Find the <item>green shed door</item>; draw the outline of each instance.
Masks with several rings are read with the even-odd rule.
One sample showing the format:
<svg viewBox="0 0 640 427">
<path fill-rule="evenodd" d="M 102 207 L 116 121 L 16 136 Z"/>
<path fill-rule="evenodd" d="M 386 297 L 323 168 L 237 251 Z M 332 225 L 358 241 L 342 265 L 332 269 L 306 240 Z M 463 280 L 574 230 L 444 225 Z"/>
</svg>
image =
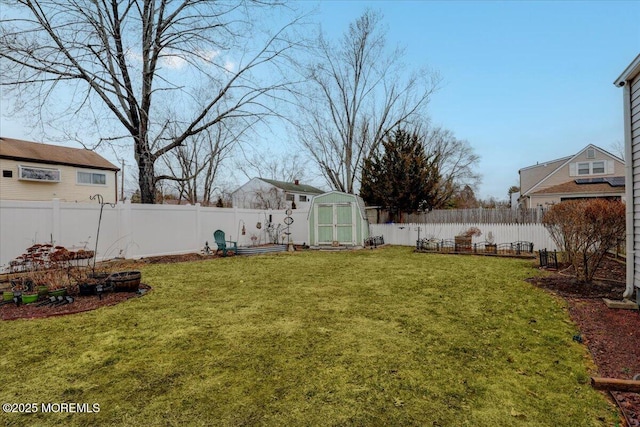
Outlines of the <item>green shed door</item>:
<svg viewBox="0 0 640 427">
<path fill-rule="evenodd" d="M 340 203 L 336 204 L 317 204 L 317 244 L 332 244 L 335 240 L 340 244 L 346 244 L 350 245 L 354 243 L 354 231 L 353 205 L 350 203 Z"/>
<path fill-rule="evenodd" d="M 341 244 L 353 244 L 353 228 L 354 226 L 353 221 L 352 204 L 339 204 L 335 205 L 336 213 L 336 240 Z"/>
<path fill-rule="evenodd" d="M 331 244 L 333 240 L 334 225 L 333 220 L 333 205 L 318 205 L 317 210 L 318 208 L 317 232 L 318 244 Z"/>
</svg>

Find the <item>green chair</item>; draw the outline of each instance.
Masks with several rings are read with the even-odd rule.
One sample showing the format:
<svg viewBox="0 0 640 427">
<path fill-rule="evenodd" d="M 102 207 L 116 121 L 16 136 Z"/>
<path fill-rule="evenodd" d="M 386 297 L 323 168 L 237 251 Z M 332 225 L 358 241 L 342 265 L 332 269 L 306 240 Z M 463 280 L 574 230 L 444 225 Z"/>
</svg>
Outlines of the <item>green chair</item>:
<svg viewBox="0 0 640 427">
<path fill-rule="evenodd" d="M 218 251 L 222 251 L 222 256 L 227 256 L 228 251 L 232 251 L 237 256 L 237 242 L 233 241 L 225 241 L 225 235 L 224 231 L 220 230 L 216 230 L 214 233 L 214 239 L 217 246 L 216 255 Z"/>
</svg>

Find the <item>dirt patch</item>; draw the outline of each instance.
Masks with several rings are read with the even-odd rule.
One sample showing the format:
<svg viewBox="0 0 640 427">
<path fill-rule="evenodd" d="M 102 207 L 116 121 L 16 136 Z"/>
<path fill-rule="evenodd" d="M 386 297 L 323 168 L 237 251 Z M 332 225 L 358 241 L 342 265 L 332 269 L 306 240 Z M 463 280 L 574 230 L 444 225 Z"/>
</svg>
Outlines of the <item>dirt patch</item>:
<svg viewBox="0 0 640 427">
<path fill-rule="evenodd" d="M 622 379 L 632 379 L 636 374 L 640 374 L 640 357 L 638 352 L 640 348 L 640 313 L 636 310 L 609 309 L 601 298 L 620 300 L 625 289 L 626 266 L 623 262 L 610 258 L 606 258 L 593 283 L 588 285 L 577 282 L 572 275 L 572 268 L 563 268 L 549 276 L 528 279 L 534 284 L 564 298 L 568 303 L 570 315 L 581 333 L 575 338 L 583 342 L 588 348 L 596 364 L 598 372 L 593 375 Z M 628 420 L 628 425 L 635 427 L 640 426 L 640 394 L 613 392 L 612 397 L 618 401 Z"/>
</svg>

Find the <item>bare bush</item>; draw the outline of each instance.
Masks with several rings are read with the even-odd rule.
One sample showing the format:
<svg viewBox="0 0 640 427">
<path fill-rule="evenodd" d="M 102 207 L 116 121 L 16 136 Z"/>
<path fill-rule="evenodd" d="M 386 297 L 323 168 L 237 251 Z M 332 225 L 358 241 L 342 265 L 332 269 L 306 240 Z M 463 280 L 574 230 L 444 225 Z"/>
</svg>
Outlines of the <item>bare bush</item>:
<svg viewBox="0 0 640 427">
<path fill-rule="evenodd" d="M 556 244 L 566 252 L 569 261 L 575 270 L 577 279 L 587 283 L 591 282 L 607 251 L 615 247 L 625 236 L 625 208 L 623 202 L 598 199 L 588 199 L 590 200 L 568 201 L 554 205 L 545 215 L 542 222 Z"/>
</svg>

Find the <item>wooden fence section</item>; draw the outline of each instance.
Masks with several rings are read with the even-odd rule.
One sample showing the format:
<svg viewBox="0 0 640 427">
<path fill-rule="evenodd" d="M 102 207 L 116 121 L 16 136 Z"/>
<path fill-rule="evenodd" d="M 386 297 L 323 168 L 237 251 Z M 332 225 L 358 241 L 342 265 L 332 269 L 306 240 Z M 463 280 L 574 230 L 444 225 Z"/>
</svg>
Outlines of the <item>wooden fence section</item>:
<svg viewBox="0 0 640 427">
<path fill-rule="evenodd" d="M 392 222 L 401 223 L 465 223 L 488 224 L 540 224 L 545 212 L 544 208 L 520 209 L 516 210 L 510 209 L 445 209 L 419 213 L 404 213 L 400 214 L 396 213 L 393 215 L 387 210 L 379 208 L 367 208 L 368 217 L 371 224 Z"/>
</svg>

